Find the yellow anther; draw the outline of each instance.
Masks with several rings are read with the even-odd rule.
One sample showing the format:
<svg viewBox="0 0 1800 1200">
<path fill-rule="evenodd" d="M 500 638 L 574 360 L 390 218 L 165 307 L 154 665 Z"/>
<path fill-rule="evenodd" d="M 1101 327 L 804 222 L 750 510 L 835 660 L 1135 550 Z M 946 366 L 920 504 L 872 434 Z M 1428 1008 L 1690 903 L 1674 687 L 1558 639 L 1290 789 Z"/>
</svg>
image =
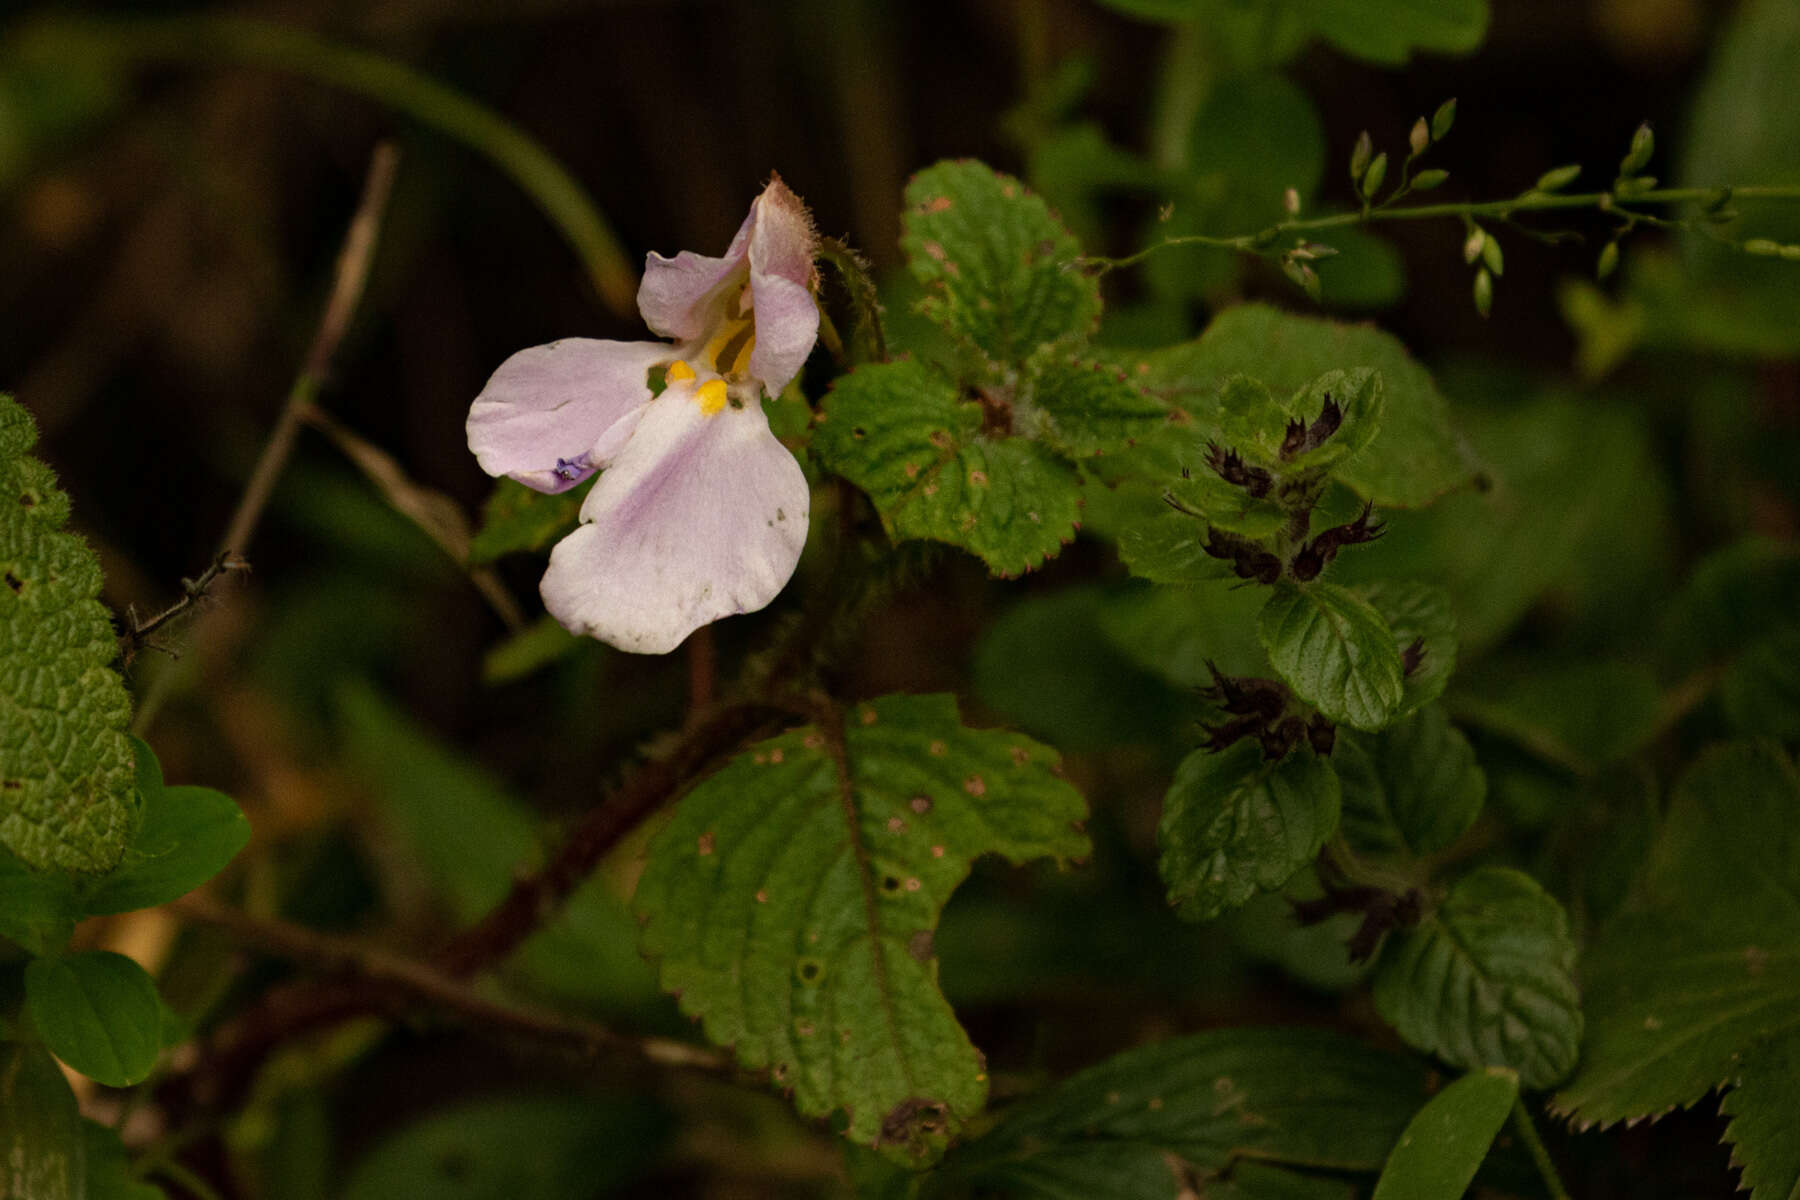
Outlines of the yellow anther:
<svg viewBox="0 0 1800 1200">
<path fill-rule="evenodd" d="M 714 416 L 724 408 L 728 400 L 727 387 L 724 381 L 716 378 L 707 381 L 698 388 L 695 394 L 695 399 L 703 416 L 708 417 Z"/>
<path fill-rule="evenodd" d="M 682 360 L 676 360 L 667 367 L 665 378 L 666 383 L 671 384 L 688 381 L 697 377 L 694 369 L 686 362 Z"/>
</svg>

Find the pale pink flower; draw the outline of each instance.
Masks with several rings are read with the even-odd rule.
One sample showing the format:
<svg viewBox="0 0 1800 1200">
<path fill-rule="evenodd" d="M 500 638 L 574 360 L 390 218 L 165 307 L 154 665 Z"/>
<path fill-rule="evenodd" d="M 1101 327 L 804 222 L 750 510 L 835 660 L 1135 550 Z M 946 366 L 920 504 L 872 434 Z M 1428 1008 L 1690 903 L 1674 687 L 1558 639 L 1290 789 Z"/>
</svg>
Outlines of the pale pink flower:
<svg viewBox="0 0 1800 1200">
<path fill-rule="evenodd" d="M 597 471 L 603 473 L 581 507 L 579 527 L 554 548 L 540 591 L 550 614 L 571 630 L 638 653 L 667 653 L 702 624 L 766 606 L 790 579 L 806 538 L 810 494 L 799 464 L 772 434 L 761 403 L 794 379 L 814 345 L 820 319 L 814 296 L 816 236 L 804 204 L 777 177 L 761 192 L 723 257 L 649 255 L 637 302 L 649 328 L 671 342 L 627 342 L 571 338 L 520 351 L 501 365 L 472 405 L 467 425 L 468 442 L 483 469 L 549 494 L 566 490 Z M 649 374 L 664 367 L 665 389 L 652 399 Z"/>
</svg>

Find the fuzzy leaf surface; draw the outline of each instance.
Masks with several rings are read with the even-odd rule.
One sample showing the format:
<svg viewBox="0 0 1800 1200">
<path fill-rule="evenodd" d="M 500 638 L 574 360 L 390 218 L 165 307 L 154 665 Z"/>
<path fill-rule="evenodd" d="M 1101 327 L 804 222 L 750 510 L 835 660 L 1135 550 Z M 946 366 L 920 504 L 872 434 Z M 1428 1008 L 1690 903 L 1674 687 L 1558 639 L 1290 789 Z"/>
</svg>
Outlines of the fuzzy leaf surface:
<svg viewBox="0 0 1800 1200">
<path fill-rule="evenodd" d="M 1440 906 L 1416 927 L 1392 937 L 1384 948 L 1372 988 L 1377 1009 L 1408 1043 L 1469 1071 L 1493 1065 L 1517 1070 L 1525 1087 L 1546 1088 L 1564 1079 L 1574 1067 L 1581 1039 L 1583 1018 L 1573 976 L 1575 949 L 1561 905 L 1528 876 L 1510 868 L 1482 867 L 1460 878 Z"/>
<path fill-rule="evenodd" d="M 1402 662 L 1396 639 L 1378 611 L 1358 595 L 1338 585 L 1315 583 L 1302 588 L 1286 582 L 1279 584 L 1258 617 L 1258 632 L 1275 670 L 1300 698 L 1313 705 L 1333 721 L 1371 732 L 1387 725 L 1399 710 L 1404 695 Z"/>
<path fill-rule="evenodd" d="M 1679 782 L 1635 899 L 1624 915 L 1600 933 L 1584 961 L 1589 1032 L 1580 1069 L 1556 1098 L 1556 1107 L 1582 1126 L 1658 1116 L 1693 1103 L 1758 1063 L 1763 1048 L 1800 1030 L 1800 828 L 1800 785 L 1791 762 L 1771 743 L 1725 745 L 1704 755 Z M 1756 1126 L 1755 1092 L 1733 1110 Z"/>
<path fill-rule="evenodd" d="M 1135 359 L 1149 368 L 1138 378 L 1148 390 L 1188 413 L 1200 425 L 1218 425 L 1217 399 L 1224 384 L 1234 375 L 1246 375 L 1264 382 L 1275 395 L 1292 395 L 1333 369 L 1373 368 L 1382 380 L 1383 402 L 1380 431 L 1368 447 L 1336 468 L 1335 477 L 1378 506 L 1419 507 L 1471 481 L 1477 472 L 1471 456 L 1450 427 L 1448 404 L 1425 369 L 1415 362 L 1397 339 L 1374 328 L 1288 314 L 1263 305 L 1239 305 L 1216 317 L 1199 339 Z"/>
<path fill-rule="evenodd" d="M 1426 1094 L 1426 1073 L 1417 1063 L 1320 1029 L 1220 1029 L 1126 1051 L 1011 1106 L 989 1132 L 951 1152 L 939 1172 L 947 1179 L 1009 1195 L 1130 1200 L 1178 1195 L 1188 1171 L 1203 1177 L 1250 1158 L 1301 1167 L 1373 1172 Z M 1209 1182 L 1204 1194 L 1230 1194 L 1222 1180 Z"/>
<path fill-rule="evenodd" d="M 0 395 L 0 692 L 0 843 L 31 868 L 99 873 L 113 867 L 123 852 L 134 819 L 132 751 L 125 735 L 131 709 L 121 677 L 110 665 L 118 649 L 107 613 L 97 599 L 102 581 L 98 560 L 83 540 L 63 530 L 70 506 L 49 468 L 28 454 L 37 436 L 29 414 L 8 396 Z"/>
<path fill-rule="evenodd" d="M 1019 432 L 1044 441 L 1069 458 L 1086 458 L 1125 449 L 1167 425 L 1170 415 L 1167 407 L 1135 385 L 1120 369 L 1080 360 L 1054 359 L 1040 366 L 1029 379 L 1030 419 Z"/>
<path fill-rule="evenodd" d="M 1084 342 L 1100 316 L 1098 281 L 1071 266 L 1081 253 L 1077 243 L 1041 199 L 1017 180 L 973 160 L 943 161 L 915 175 L 906 188 L 902 243 L 912 273 L 927 289 L 920 311 L 997 364 L 1022 364 L 1045 346 Z"/>
<path fill-rule="evenodd" d="M 1257 893 L 1277 890 L 1313 859 L 1337 825 L 1339 814 L 1338 778 L 1324 760 L 1303 749 L 1275 761 L 1264 761 L 1260 746 L 1247 738 L 1220 752 L 1198 749 L 1183 761 L 1165 798 L 1158 839 L 1161 850 L 1159 866 L 1171 902 L 1187 920 L 1207 920 L 1244 903 Z"/>
<path fill-rule="evenodd" d="M 1013 575 L 1036 567 L 1074 537 L 1080 486 L 1073 470 L 1044 446 L 1021 437 L 993 436 L 985 430 L 983 405 L 963 399 L 952 382 L 923 362 L 905 361 L 865 366 L 839 379 L 828 397 L 812 446 L 828 466 L 870 495 L 893 538 L 939 540 L 975 553 L 997 574 Z"/>
<path fill-rule="evenodd" d="M 717 1044 L 731 1046 L 746 1069 L 767 1068 L 807 1117 L 845 1111 L 848 1137 L 900 1159 L 923 1163 L 986 1101 L 984 1065 L 938 987 L 933 938 L 941 908 L 980 854 L 996 853 L 1015 863 L 1043 857 L 1065 860 L 1088 853 L 1082 797 L 1058 777 L 1056 752 L 1021 735 L 962 727 L 953 697 L 893 696 L 847 710 L 840 731 L 810 725 L 758 744 L 686 795 L 652 845 L 634 904 L 644 924 L 642 949 L 660 962 L 661 983 Z"/>
</svg>

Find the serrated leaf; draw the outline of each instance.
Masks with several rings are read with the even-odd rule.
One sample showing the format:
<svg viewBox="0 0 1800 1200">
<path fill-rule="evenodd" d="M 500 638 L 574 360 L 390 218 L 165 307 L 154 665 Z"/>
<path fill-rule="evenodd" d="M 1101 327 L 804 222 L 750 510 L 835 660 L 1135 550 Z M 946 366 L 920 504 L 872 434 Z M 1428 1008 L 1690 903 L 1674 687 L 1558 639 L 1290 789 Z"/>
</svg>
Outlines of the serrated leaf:
<svg viewBox="0 0 1800 1200">
<path fill-rule="evenodd" d="M 1257 893 L 1276 891 L 1312 860 L 1338 825 L 1339 787 L 1336 775 L 1324 761 L 1305 749 L 1268 762 L 1254 740 L 1243 740 L 1220 752 L 1197 750 L 1184 759 L 1166 796 L 1158 832 L 1159 868 L 1171 903 L 1184 918 L 1205 921 L 1241 904 Z"/>
<path fill-rule="evenodd" d="M 1303 587 L 1284 582 L 1278 586 L 1258 617 L 1258 632 L 1274 669 L 1296 694 L 1335 722 L 1371 732 L 1388 724 L 1398 711 L 1404 694 L 1402 661 L 1392 632 L 1369 602 L 1340 586 L 1316 583 Z"/>
<path fill-rule="evenodd" d="M 1397 716 L 1405 716 L 1435 701 L 1443 692 L 1455 668 L 1457 655 L 1457 618 L 1451 597 L 1444 588 L 1415 580 L 1389 579 L 1352 587 L 1353 591 L 1369 603 L 1380 615 L 1394 635 L 1396 646 L 1403 652 L 1416 641 L 1421 644 L 1417 668 L 1403 676 L 1403 695 Z"/>
<path fill-rule="evenodd" d="M 1720 1113 L 1732 1118 L 1723 1136 L 1733 1145 L 1732 1163 L 1741 1169 L 1740 1188 L 1751 1192 L 1751 1200 L 1789 1200 L 1800 1192 L 1800 1126 L 1795 1119 L 1800 1110 L 1800 1030 L 1792 1030 L 1757 1046 L 1747 1054 L 1735 1087 L 1721 1100 Z"/>
<path fill-rule="evenodd" d="M 1262 305 L 1239 305 L 1220 314 L 1198 340 L 1139 357 L 1148 368 L 1140 378 L 1144 386 L 1208 425 L 1212 420 L 1209 407 L 1224 381 L 1235 374 L 1261 379 L 1276 395 L 1290 395 L 1332 369 L 1373 368 L 1382 378 L 1385 401 L 1381 430 L 1367 449 L 1340 467 L 1335 476 L 1364 498 L 1382 507 L 1418 507 L 1470 482 L 1477 473 L 1471 456 L 1450 427 L 1448 405 L 1428 374 L 1393 337 L 1374 328 L 1290 314 Z"/>
<path fill-rule="evenodd" d="M 163 1007 L 153 981 L 135 961 L 123 955 L 104 951 L 90 951 L 59 957 L 33 959 L 25 968 L 26 1008 L 46 1047 L 69 1067 L 106 1086 L 123 1087 L 142 1081 L 148 1075 L 162 1046 Z"/>
<path fill-rule="evenodd" d="M 1022 435 L 1040 439 L 1070 458 L 1084 458 L 1122 450 L 1157 432 L 1171 418 L 1168 408 L 1139 388 L 1119 369 L 1090 362 L 1055 359 L 1043 365 L 1030 376 L 1026 403 L 1014 414 L 1015 426 Z"/>
<path fill-rule="evenodd" d="M 1414 928 L 1391 937 L 1384 950 L 1372 986 L 1377 1010 L 1408 1043 L 1467 1071 L 1496 1065 L 1516 1070 L 1527 1088 L 1547 1088 L 1564 1079 L 1575 1065 L 1584 1021 L 1573 975 L 1575 949 L 1561 905 L 1528 876 L 1509 868 L 1482 867 L 1461 878 L 1436 910 Z"/>
<path fill-rule="evenodd" d="M 954 384 L 926 364 L 906 361 L 865 366 L 838 379 L 827 399 L 812 445 L 825 463 L 870 495 L 894 539 L 932 539 L 959 546 L 981 557 L 994 572 L 1010 575 L 1033 569 L 1073 538 L 1078 511 L 1079 485 L 1073 470 L 1044 447 L 1027 439 L 987 434 L 982 404 L 962 400 Z"/>
<path fill-rule="evenodd" d="M 540 493 L 509 478 L 500 478 L 484 505 L 481 526 L 471 539 L 468 560 L 471 565 L 489 564 L 508 554 L 544 550 L 577 528 L 580 508 L 593 484 L 592 479 L 566 492 L 554 494 Z"/>
<path fill-rule="evenodd" d="M 0 843 L 30 867 L 99 873 L 115 865 L 123 851 L 133 821 L 132 755 L 125 733 L 131 710 L 122 679 L 110 666 L 118 650 L 108 615 L 97 599 L 102 583 L 99 561 L 81 538 L 62 529 L 70 507 L 48 467 L 27 455 L 37 436 L 31 418 L 8 396 L 0 395 L 0 690 Z"/>
<path fill-rule="evenodd" d="M 805 727 L 760 743 L 685 795 L 651 846 L 634 904 L 644 923 L 643 950 L 660 961 L 661 982 L 716 1043 L 731 1046 L 746 1069 L 766 1068 L 808 1117 L 844 1110 L 849 1138 L 909 1161 L 927 1161 L 985 1101 L 987 1085 L 983 1064 L 938 988 L 932 939 L 941 908 L 980 854 L 997 853 L 1014 862 L 1085 855 L 1089 844 L 1076 825 L 1086 814 L 1080 795 L 1056 775 L 1056 753 L 1018 734 L 965 729 L 949 696 L 893 696 L 855 707 L 843 716 L 841 759 L 832 744 L 839 731 Z"/>
<path fill-rule="evenodd" d="M 1440 707 L 1432 705 L 1374 735 L 1342 734 L 1332 757 L 1343 784 L 1343 819 L 1346 836 L 1358 847 L 1381 851 L 1398 849 L 1422 857 L 1450 846 L 1467 830 L 1479 814 L 1486 797 L 1486 777 L 1475 758 L 1473 748 Z M 1346 771 L 1344 751 L 1363 760 Z"/>
<path fill-rule="evenodd" d="M 1737 743 L 1707 752 L 1680 780 L 1639 890 L 1628 911 L 1598 936 L 1584 961 L 1589 1031 L 1580 1069 L 1556 1098 L 1556 1107 L 1582 1126 L 1659 1116 L 1731 1082 L 1752 1058 L 1751 1047 L 1800 1028 L 1800 939 L 1793 919 L 1800 893 L 1800 839 L 1793 816 L 1800 808 L 1800 781 L 1781 750 L 1764 743 Z"/>
<path fill-rule="evenodd" d="M 928 290 L 920 310 L 999 365 L 1021 364 L 1047 346 L 1079 344 L 1092 332 L 1101 311 L 1097 281 L 1076 267 L 1081 249 L 1040 198 L 1015 179 L 972 160 L 941 162 L 915 175 L 906 188 L 902 243 L 911 272 Z"/>
<path fill-rule="evenodd" d="M 1295 1028 L 1216 1030 L 1127 1051 L 1011 1106 L 988 1133 L 955 1149 L 943 1162 L 939 1178 L 1011 1196 L 1135 1200 L 1182 1195 L 1281 1195 L 1280 1182 L 1317 1183 L 1312 1176 L 1292 1174 L 1288 1180 L 1270 1179 L 1271 1190 L 1232 1192 L 1220 1176 L 1260 1158 L 1297 1167 L 1374 1172 L 1426 1094 L 1425 1071 L 1408 1057 L 1380 1052 L 1328 1031 Z"/>
<path fill-rule="evenodd" d="M 1464 1195 L 1520 1095 L 1517 1073 L 1500 1067 L 1464 1075 L 1431 1099 L 1410 1122 L 1388 1158 L 1374 1192 L 1373 1200 L 1447 1200 Z"/>
<path fill-rule="evenodd" d="M 0 1196 L 10 1200 L 84 1200 L 88 1193 L 81 1139 L 81 1119 L 76 1099 L 57 1065 L 39 1044 L 0 1040 Z"/>
<path fill-rule="evenodd" d="M 149 746 L 133 736 L 132 741 L 141 814 L 139 824 L 117 868 L 82 890 L 82 911 L 87 915 L 102 915 L 158 906 L 180 897 L 219 873 L 250 840 L 250 824 L 233 799 L 213 789 L 194 786 L 165 786 L 161 767 Z"/>
</svg>

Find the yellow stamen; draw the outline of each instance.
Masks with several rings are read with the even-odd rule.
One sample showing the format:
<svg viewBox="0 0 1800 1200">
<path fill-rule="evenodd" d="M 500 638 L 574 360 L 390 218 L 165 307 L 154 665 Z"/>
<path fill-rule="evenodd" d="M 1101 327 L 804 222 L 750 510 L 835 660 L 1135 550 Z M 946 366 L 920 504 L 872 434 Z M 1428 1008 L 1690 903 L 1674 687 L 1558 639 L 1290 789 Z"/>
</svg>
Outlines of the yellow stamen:
<svg viewBox="0 0 1800 1200">
<path fill-rule="evenodd" d="M 665 375 L 666 384 L 671 384 L 688 381 L 696 378 L 696 372 L 686 361 L 676 360 L 667 367 Z"/>
<path fill-rule="evenodd" d="M 695 399 L 703 416 L 708 417 L 714 416 L 725 407 L 728 397 L 726 384 L 721 379 L 710 379 L 696 390 Z"/>
</svg>

